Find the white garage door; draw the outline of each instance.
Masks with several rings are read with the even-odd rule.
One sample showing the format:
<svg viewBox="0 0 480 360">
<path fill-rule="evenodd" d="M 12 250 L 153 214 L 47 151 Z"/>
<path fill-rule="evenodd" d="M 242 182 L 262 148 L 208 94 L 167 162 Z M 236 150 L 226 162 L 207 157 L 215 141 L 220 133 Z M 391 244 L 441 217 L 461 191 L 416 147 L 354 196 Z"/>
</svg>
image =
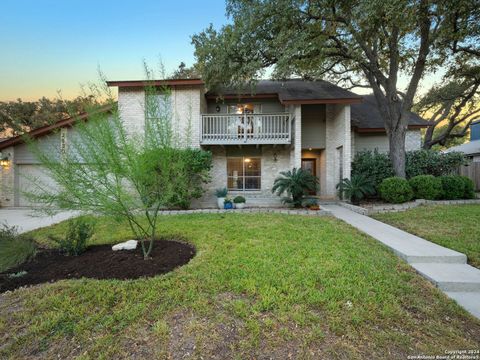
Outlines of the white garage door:
<svg viewBox="0 0 480 360">
<path fill-rule="evenodd" d="M 41 204 L 32 203 L 30 199 L 26 196 L 25 192 L 30 193 L 35 193 L 37 194 L 45 191 L 42 189 L 54 190 L 56 187 L 55 182 L 51 179 L 49 175 L 41 165 L 29 164 L 17 164 L 17 179 L 15 195 L 16 197 L 16 206 L 41 206 Z"/>
</svg>

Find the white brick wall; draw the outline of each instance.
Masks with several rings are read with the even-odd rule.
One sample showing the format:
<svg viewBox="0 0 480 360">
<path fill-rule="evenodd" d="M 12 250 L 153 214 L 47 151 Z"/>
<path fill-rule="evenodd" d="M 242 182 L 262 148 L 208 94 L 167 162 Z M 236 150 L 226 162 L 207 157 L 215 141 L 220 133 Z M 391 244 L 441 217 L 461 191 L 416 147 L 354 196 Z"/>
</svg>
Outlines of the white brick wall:
<svg viewBox="0 0 480 360">
<path fill-rule="evenodd" d="M 389 152 L 389 141 L 387 135 L 384 133 L 354 133 L 354 145 L 352 153 L 353 155 L 358 152 L 368 150 L 372 151 L 376 149 L 380 152 L 387 153 Z M 408 130 L 406 134 L 405 147 L 406 151 L 419 150 L 421 147 L 422 139 L 420 130 Z"/>
</svg>

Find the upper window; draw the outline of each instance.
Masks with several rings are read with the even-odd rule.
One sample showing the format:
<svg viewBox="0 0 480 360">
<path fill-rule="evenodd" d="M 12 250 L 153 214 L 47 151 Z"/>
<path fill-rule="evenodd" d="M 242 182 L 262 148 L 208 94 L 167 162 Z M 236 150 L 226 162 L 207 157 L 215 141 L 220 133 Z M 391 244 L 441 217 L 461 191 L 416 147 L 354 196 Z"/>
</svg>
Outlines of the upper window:
<svg viewBox="0 0 480 360">
<path fill-rule="evenodd" d="M 227 186 L 229 190 L 241 190 L 239 191 L 257 190 L 261 190 L 261 159 L 253 157 L 229 157 L 227 160 Z"/>
</svg>

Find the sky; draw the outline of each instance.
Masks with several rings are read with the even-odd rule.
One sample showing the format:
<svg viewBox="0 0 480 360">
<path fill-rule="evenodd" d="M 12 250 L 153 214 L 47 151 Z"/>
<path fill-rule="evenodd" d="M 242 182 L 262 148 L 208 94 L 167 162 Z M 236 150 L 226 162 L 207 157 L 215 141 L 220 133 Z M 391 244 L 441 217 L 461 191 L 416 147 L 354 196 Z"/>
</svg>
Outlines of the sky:
<svg viewBox="0 0 480 360">
<path fill-rule="evenodd" d="M 161 58 L 167 72 L 173 71 L 182 60 L 189 66 L 195 62 L 190 37 L 204 29 L 211 23 L 217 28 L 227 22 L 224 0 L 184 0 L 180 1 L 170 0 L 1 0 L 0 17 L 0 101 L 14 100 L 18 98 L 25 100 L 35 100 L 43 96 L 54 98 L 59 90 L 63 98 L 71 98 L 81 94 L 81 85 L 97 80 L 99 67 L 109 80 L 120 80 L 143 79 L 143 58 L 152 67 L 156 68 Z"/>
</svg>

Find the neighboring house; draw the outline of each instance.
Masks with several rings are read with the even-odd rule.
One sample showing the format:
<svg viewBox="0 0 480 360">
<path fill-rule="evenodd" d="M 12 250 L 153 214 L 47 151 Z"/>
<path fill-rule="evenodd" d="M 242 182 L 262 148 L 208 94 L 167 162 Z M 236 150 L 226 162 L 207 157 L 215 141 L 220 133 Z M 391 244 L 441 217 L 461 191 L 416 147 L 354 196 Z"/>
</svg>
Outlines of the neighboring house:
<svg viewBox="0 0 480 360">
<path fill-rule="evenodd" d="M 324 81 L 287 80 L 283 81 L 260 81 L 254 89 L 220 89 L 218 93 L 206 90 L 204 82 L 198 79 L 155 80 L 156 85 L 171 87 L 171 102 L 174 126 L 178 129 L 191 128 L 191 146 L 210 150 L 213 155 L 212 181 L 207 187 L 204 197 L 193 204 L 197 207 L 215 207 L 214 189 L 227 187 L 232 195 L 243 194 L 251 206 L 271 206 L 279 204 L 279 198 L 271 193 L 273 182 L 280 172 L 301 167 L 315 174 L 320 179 L 320 188 L 317 195 L 323 199 L 336 199 L 336 185 L 342 178 L 350 177 L 351 163 L 354 154 L 359 151 L 376 149 L 388 153 L 388 140 L 383 127 L 383 122 L 374 99 L 370 96 L 363 97 Z M 48 177 L 19 136 L 0 143 L 0 151 L 8 157 L 10 165 L 1 169 L 1 206 L 31 206 L 21 194 L 32 186 L 25 175 L 36 177 L 48 182 Z M 121 117 L 130 132 L 143 133 L 145 121 L 145 102 L 144 81 L 112 81 L 107 84 L 112 87 L 118 87 L 118 104 Z M 31 132 L 43 145 L 58 152 L 62 146 L 68 146 L 68 139 L 74 129 L 73 119 L 67 119 Z M 419 149 L 421 145 L 420 128 L 425 127 L 427 123 L 412 112 L 406 142 L 408 150 Z M 53 132 L 60 127 L 61 132 Z"/>
<path fill-rule="evenodd" d="M 458 152 L 462 152 L 469 158 L 474 162 L 480 162 L 480 120 L 477 120 L 470 125 L 470 142 L 465 143 L 461 145 L 455 146 L 448 149 L 444 152 L 451 152 L 455 151 Z"/>
</svg>

